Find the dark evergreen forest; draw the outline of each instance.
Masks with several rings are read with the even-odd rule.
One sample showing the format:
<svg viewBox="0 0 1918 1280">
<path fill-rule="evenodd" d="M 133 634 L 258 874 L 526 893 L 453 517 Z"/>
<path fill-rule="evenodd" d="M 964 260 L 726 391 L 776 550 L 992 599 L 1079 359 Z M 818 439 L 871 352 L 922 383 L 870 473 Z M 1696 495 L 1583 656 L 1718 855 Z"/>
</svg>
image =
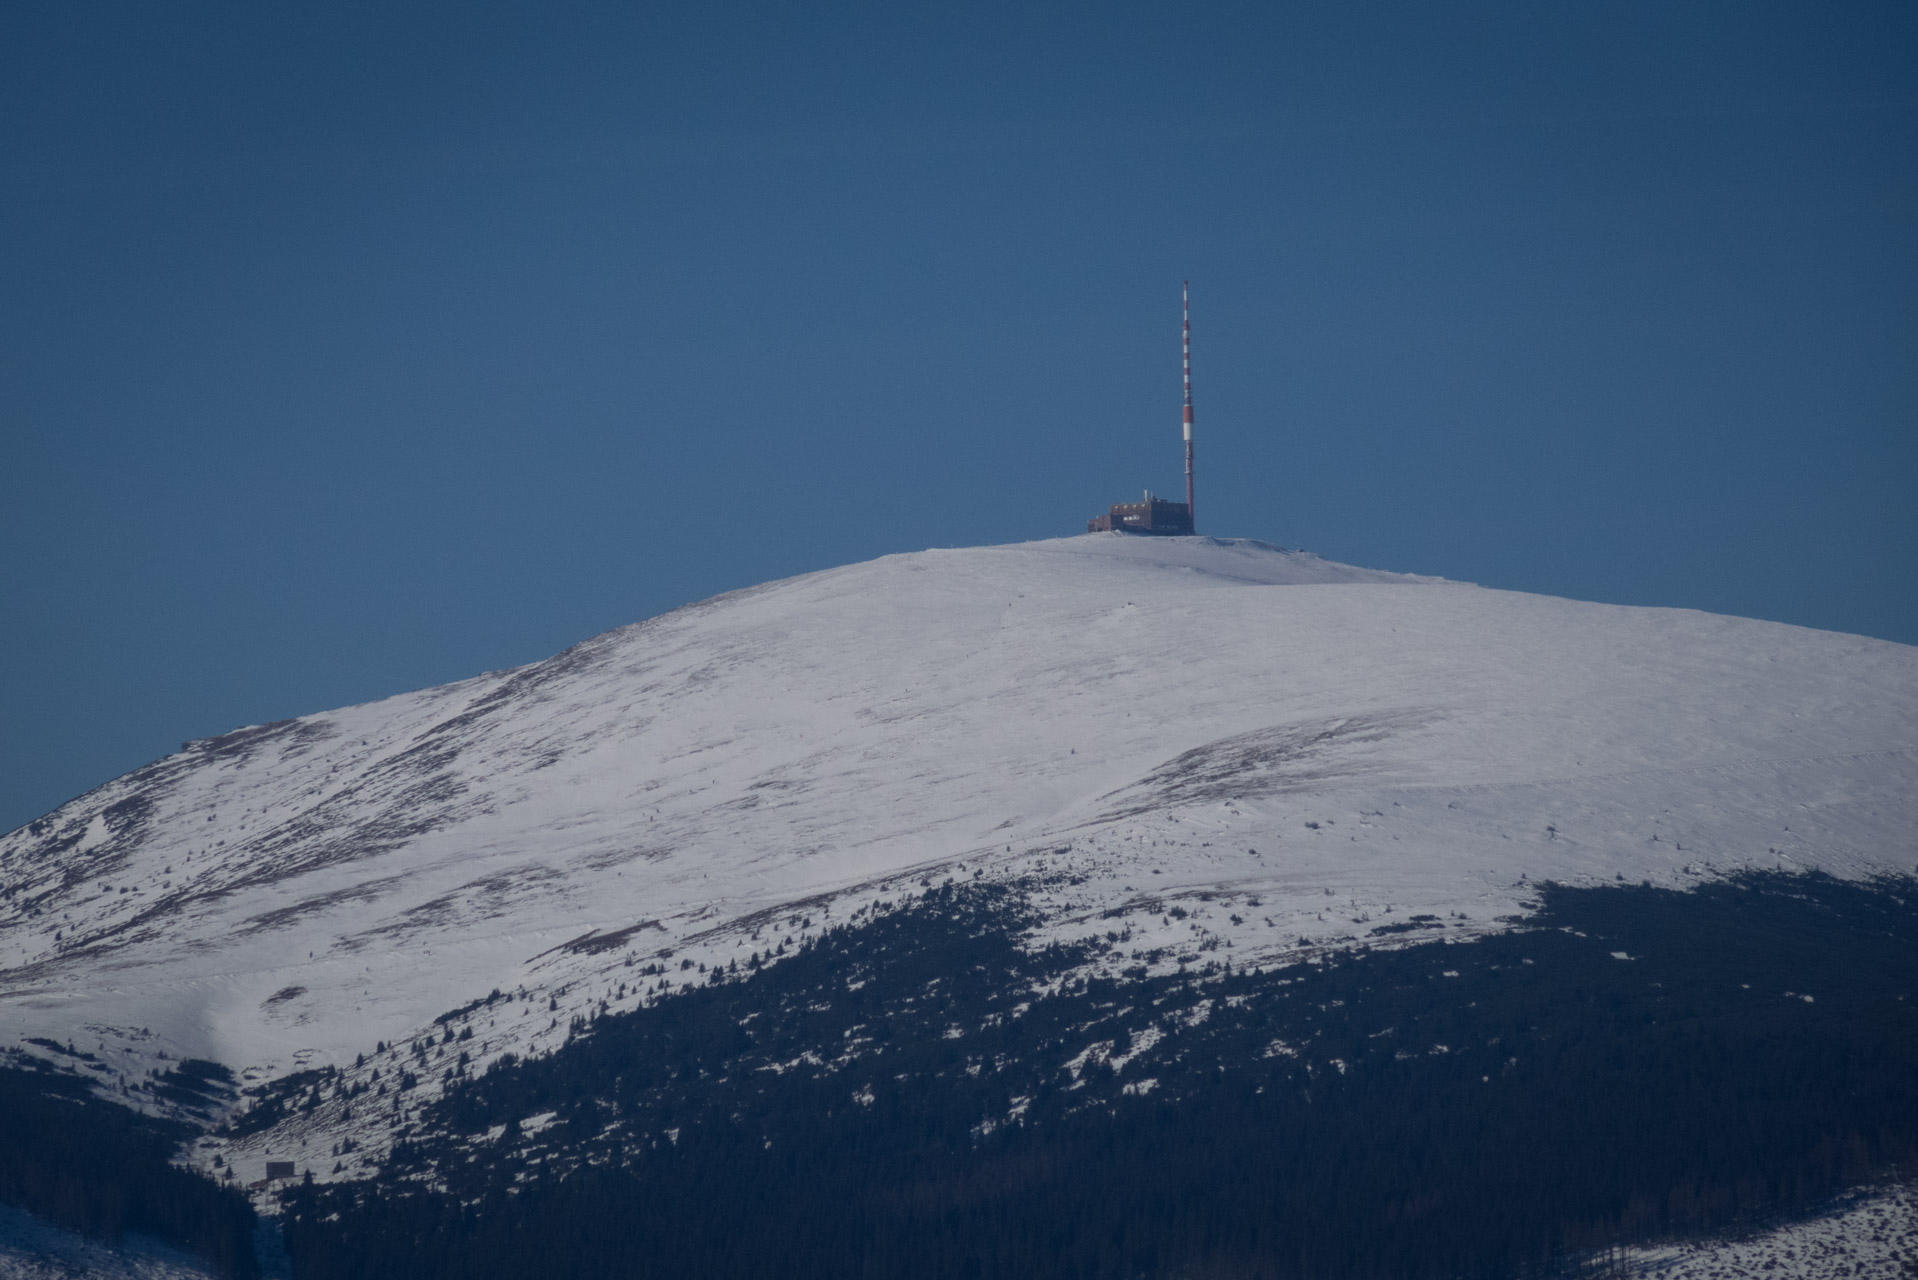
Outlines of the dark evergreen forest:
<svg viewBox="0 0 1918 1280">
<path fill-rule="evenodd" d="M 172 1155 L 197 1129 L 150 1117 L 99 1097 L 85 1079 L 38 1067 L 0 1068 L 0 1202 L 21 1207 L 50 1222 L 95 1238 L 117 1241 L 128 1232 L 144 1233 L 201 1256 L 221 1277 L 249 1280 L 259 1273 L 254 1249 L 255 1215 L 243 1196 L 169 1163 Z M 217 1064 L 189 1062 L 168 1073 L 155 1089 L 190 1104 L 228 1078 Z M 83 1062 L 92 1056 L 53 1044 L 55 1049 Z"/>
<path fill-rule="evenodd" d="M 1639 887 L 1545 889 L 1542 911 L 1520 930 L 1475 941 L 1332 954 L 1276 972 L 1200 971 L 1090 983 L 1066 977 L 1082 953 L 1017 947 L 1026 920 L 1015 889 L 947 886 L 831 934 L 763 970 L 752 965 L 642 1011 L 583 1022 L 562 1052 L 459 1079 L 371 1182 L 290 1191 L 285 1233 L 298 1280 L 524 1277 L 886 1278 L 1493 1277 L 1553 1274 L 1587 1267 L 1608 1248 L 1805 1213 L 1850 1184 L 1912 1169 L 1918 1135 L 1918 887 L 1909 878 L 1861 886 L 1814 875 L 1754 874 L 1687 893 Z M 1446 924 L 1426 918 L 1420 933 L 1443 939 Z"/>
</svg>

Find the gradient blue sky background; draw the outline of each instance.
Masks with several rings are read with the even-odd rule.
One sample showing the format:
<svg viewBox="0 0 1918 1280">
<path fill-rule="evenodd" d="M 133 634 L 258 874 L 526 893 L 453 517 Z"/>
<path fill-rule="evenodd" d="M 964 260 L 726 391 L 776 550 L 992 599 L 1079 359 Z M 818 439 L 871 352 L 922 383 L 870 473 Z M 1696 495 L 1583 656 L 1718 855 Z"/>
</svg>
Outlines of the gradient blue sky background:
<svg viewBox="0 0 1918 1280">
<path fill-rule="evenodd" d="M 0 6 L 0 673 L 0 829 L 200 736 L 531 661 L 591 634 L 718 591 L 890 552 L 1071 534 L 1111 500 L 1179 485 L 1177 287 L 1193 280 L 1202 532 L 1266 539 L 1355 563 L 1606 601 L 1693 607 L 1918 641 L 1918 5 L 1855 3 L 769 4 L 85 3 Z"/>
</svg>

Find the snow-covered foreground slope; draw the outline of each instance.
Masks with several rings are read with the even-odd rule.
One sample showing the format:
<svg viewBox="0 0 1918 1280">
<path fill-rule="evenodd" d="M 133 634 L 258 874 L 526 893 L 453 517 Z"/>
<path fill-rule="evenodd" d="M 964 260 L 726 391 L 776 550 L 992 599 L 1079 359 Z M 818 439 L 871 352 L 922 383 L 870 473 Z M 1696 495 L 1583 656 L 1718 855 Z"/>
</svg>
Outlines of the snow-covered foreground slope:
<svg viewBox="0 0 1918 1280">
<path fill-rule="evenodd" d="M 1741 1280 L 1745 1277 L 1770 1276 L 1802 1280 L 1894 1280 L 1918 1275 L 1918 1188 L 1909 1185 L 1869 1190 L 1848 1198 L 1828 1214 L 1743 1237 L 1655 1249 L 1627 1251 L 1621 1273 L 1650 1280 Z"/>
<path fill-rule="evenodd" d="M 1356 569 L 1252 542 L 1110 536 L 900 555 L 733 593 L 597 637 L 537 665 L 195 743 L 0 839 L 0 1036 L 70 1043 L 106 1080 L 137 1080 L 164 1054 L 224 1061 L 251 1081 L 355 1056 L 429 1030 L 436 1015 L 499 990 L 530 992 L 472 1048 L 476 1061 L 557 1045 L 572 1015 L 640 999 L 627 960 L 661 958 L 673 983 L 849 916 L 872 899 L 943 879 L 1052 874 L 1047 933 L 1062 937 L 1129 923 L 1135 951 L 1169 967 L 1210 947 L 1243 966 L 1357 938 L 1420 913 L 1490 927 L 1540 880 L 1677 882 L 1740 866 L 1818 868 L 1847 877 L 1912 868 L 1918 847 L 1918 650 L 1886 642 L 1686 611 L 1605 606 Z"/>
<path fill-rule="evenodd" d="M 0 1205 L 0 1276 L 10 1280 L 150 1280 L 209 1280 L 213 1273 L 190 1256 L 159 1243 L 136 1236 L 114 1246 L 54 1227 L 10 1206 Z"/>
</svg>

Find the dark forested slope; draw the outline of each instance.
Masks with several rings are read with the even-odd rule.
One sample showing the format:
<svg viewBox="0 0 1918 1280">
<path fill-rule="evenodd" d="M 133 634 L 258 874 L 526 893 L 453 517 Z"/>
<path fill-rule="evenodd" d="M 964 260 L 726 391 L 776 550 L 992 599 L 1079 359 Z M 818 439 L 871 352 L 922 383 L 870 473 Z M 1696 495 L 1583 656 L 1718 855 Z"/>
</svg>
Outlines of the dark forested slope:
<svg viewBox="0 0 1918 1280">
<path fill-rule="evenodd" d="M 1543 911 L 1523 929 L 1474 941 L 1334 954 L 1282 970 L 1244 974 L 1219 965 L 1174 976 L 1086 982 L 1066 976 L 1083 954 L 1016 946 L 1025 911 L 1016 889 L 947 887 L 830 934 L 768 968 L 754 964 L 648 1009 L 584 1022 L 560 1053 L 457 1080 L 372 1182 L 300 1189 L 288 1200 L 287 1239 L 301 1280 L 355 1277 L 626 1276 L 778 1277 L 1501 1276 L 1562 1269 L 1609 1247 L 1798 1212 L 1918 1154 L 1918 885 L 1757 873 L 1687 893 L 1647 888 L 1545 889 Z M 1426 918 L 1417 932 L 1443 938 L 1446 922 Z"/>
<path fill-rule="evenodd" d="M 115 1241 L 129 1231 L 150 1235 L 202 1256 L 219 1275 L 245 1280 L 258 1272 L 254 1248 L 254 1215 L 243 1196 L 171 1163 L 173 1155 L 194 1130 L 184 1124 L 156 1119 L 99 1097 L 85 1079 L 30 1066 L 0 1068 L 0 1200 L 91 1237 Z M 223 1072 L 213 1064 L 187 1064 L 159 1086 L 193 1102 L 208 1085 L 208 1072 Z M 90 1056 L 66 1047 L 65 1052 L 78 1061 Z"/>
</svg>

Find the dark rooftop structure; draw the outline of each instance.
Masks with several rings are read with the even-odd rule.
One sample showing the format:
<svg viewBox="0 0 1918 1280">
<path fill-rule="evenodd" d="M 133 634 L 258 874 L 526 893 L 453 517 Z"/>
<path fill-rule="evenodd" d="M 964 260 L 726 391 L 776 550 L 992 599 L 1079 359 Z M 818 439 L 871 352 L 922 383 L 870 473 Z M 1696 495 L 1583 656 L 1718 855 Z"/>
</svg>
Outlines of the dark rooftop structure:
<svg viewBox="0 0 1918 1280">
<path fill-rule="evenodd" d="M 1147 492 L 1141 502 L 1113 504 L 1107 514 L 1094 517 L 1088 522 L 1088 532 L 1118 531 L 1154 535 L 1182 536 L 1194 534 L 1190 505 L 1156 497 Z"/>
</svg>

